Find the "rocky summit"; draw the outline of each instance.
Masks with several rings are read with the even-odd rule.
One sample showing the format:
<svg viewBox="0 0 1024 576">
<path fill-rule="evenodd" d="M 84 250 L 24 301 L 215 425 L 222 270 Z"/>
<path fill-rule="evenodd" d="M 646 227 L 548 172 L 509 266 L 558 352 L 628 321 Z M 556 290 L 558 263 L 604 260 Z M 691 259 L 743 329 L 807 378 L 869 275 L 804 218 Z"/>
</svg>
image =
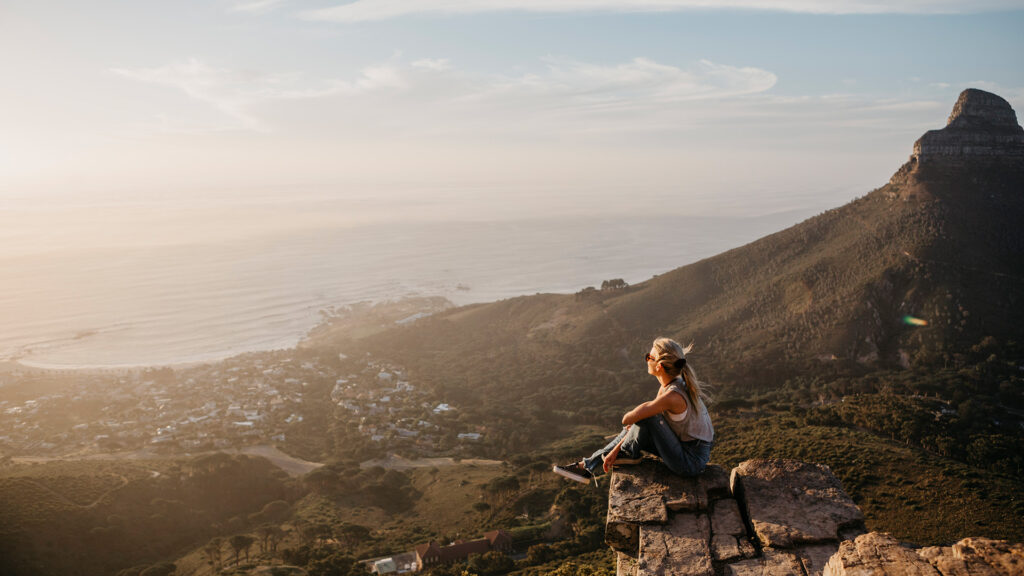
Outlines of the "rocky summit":
<svg viewBox="0 0 1024 576">
<path fill-rule="evenodd" d="M 1014 111 L 1006 100 L 997 95 L 977 89 L 967 89 L 961 93 L 944 128 L 927 132 L 915 143 L 911 161 L 919 163 L 940 162 L 956 162 L 971 159 L 993 160 L 1010 159 L 1021 160 L 1024 156 L 1024 129 L 1019 125 Z"/>
<path fill-rule="evenodd" d="M 866 532 L 863 515 L 827 466 L 784 459 L 762 459 L 743 462 L 729 473 L 713 464 L 698 478 L 681 478 L 673 475 L 657 461 L 647 460 L 639 465 L 614 471 L 611 478 L 605 540 L 617 554 L 617 576 L 685 575 L 690 576 L 981 576 L 1018 576 L 1024 573 L 1024 545 L 983 538 L 966 538 L 949 547 L 911 548 L 884 533 Z"/>
</svg>

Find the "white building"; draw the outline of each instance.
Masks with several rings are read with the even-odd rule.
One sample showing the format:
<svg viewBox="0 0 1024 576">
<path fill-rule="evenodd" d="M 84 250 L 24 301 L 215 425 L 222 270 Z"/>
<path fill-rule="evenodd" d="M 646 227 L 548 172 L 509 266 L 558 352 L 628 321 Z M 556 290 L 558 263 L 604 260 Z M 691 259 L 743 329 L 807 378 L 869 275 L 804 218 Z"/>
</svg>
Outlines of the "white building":
<svg viewBox="0 0 1024 576">
<path fill-rule="evenodd" d="M 397 572 L 397 565 L 393 558 L 386 558 L 375 561 L 371 570 L 378 574 L 385 574 Z"/>
</svg>

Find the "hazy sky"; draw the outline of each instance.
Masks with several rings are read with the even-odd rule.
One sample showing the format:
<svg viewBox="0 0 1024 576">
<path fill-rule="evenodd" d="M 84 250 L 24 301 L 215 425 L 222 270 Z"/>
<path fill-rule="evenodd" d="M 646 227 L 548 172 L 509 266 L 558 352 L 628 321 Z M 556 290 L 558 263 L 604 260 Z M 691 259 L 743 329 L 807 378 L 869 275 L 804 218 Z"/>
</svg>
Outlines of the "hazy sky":
<svg viewBox="0 0 1024 576">
<path fill-rule="evenodd" d="M 89 197 L 178 196 L 299 190 L 368 196 L 394 189 L 432 194 L 440 190 L 534 190 L 529 202 L 585 203 L 591 190 L 658 190 L 699 203 L 754 191 L 817 190 L 841 197 L 880 186 L 908 155 L 914 140 L 927 129 L 942 127 L 959 91 L 972 86 L 999 93 L 1019 111 L 1024 103 L 1024 1 L 611 0 L 267 0 L 83 1 L 0 0 L 0 198 L 62 194 Z"/>
</svg>

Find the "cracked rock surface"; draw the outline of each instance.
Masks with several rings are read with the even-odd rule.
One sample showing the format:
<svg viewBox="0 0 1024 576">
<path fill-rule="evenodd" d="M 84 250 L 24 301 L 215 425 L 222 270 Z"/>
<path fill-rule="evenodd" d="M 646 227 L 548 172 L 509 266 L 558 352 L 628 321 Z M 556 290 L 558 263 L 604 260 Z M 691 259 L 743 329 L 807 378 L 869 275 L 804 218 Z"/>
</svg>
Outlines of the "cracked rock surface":
<svg viewBox="0 0 1024 576">
<path fill-rule="evenodd" d="M 729 474 L 719 466 L 711 466 L 698 478 L 677 478 L 656 460 L 646 460 L 639 465 L 615 470 L 610 483 L 606 541 L 617 553 L 617 576 L 687 575 L 696 576 L 1024 576 L 1024 545 L 983 538 L 967 538 L 951 546 L 914 549 L 883 533 L 865 533 L 862 514 L 827 467 L 788 459 L 744 461 Z"/>
</svg>

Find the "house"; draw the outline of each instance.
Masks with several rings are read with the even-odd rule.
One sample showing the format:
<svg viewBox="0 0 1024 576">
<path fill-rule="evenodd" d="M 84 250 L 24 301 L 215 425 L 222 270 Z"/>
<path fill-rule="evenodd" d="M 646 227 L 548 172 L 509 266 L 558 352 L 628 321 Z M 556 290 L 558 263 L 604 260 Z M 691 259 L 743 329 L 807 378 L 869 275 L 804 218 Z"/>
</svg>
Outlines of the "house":
<svg viewBox="0 0 1024 576">
<path fill-rule="evenodd" d="M 416 546 L 415 551 L 417 569 L 421 571 L 426 568 L 441 564 L 463 561 L 473 554 L 483 554 L 492 550 L 506 553 L 512 551 L 512 540 L 511 535 L 501 529 L 485 533 L 484 538 L 469 541 L 458 540 L 447 546 L 440 546 L 437 542 L 433 541 Z"/>
<path fill-rule="evenodd" d="M 378 574 L 385 574 L 397 572 L 398 567 L 393 558 L 388 558 L 380 559 L 373 563 L 372 571 Z"/>
<path fill-rule="evenodd" d="M 507 553 L 511 552 L 513 547 L 513 541 L 511 536 L 508 532 L 499 529 L 494 531 L 486 532 L 484 536 L 490 543 L 491 549 Z"/>
</svg>

